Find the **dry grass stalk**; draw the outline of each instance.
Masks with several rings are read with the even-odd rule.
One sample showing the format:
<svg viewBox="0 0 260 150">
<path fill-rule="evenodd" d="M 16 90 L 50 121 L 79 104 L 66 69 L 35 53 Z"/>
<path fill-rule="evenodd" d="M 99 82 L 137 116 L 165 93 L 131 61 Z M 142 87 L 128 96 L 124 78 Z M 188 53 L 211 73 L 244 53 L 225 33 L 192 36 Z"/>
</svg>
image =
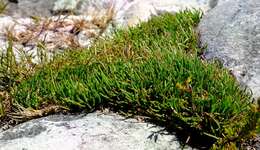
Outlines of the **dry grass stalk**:
<svg viewBox="0 0 260 150">
<path fill-rule="evenodd" d="M 12 113 L 9 113 L 8 116 L 14 120 L 20 121 L 32 119 L 41 117 L 46 116 L 52 114 L 63 112 L 67 112 L 68 110 L 68 108 L 62 106 L 56 105 L 49 105 L 37 110 L 32 108 L 25 108 L 21 106 L 16 104 L 17 108 L 16 112 Z"/>
<path fill-rule="evenodd" d="M 11 112 L 12 106 L 12 100 L 8 92 L 4 91 L 1 91 L 0 94 L 0 108 L 1 112 L 0 113 L 0 117 L 6 114 L 7 113 Z"/>
</svg>

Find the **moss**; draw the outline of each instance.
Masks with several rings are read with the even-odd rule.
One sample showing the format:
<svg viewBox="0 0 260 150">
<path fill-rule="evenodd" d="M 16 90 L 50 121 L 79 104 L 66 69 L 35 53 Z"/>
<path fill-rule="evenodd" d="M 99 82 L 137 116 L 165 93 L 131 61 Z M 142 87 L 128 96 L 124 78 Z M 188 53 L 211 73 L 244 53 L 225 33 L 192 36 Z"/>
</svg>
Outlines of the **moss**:
<svg viewBox="0 0 260 150">
<path fill-rule="evenodd" d="M 91 48 L 68 52 L 62 56 L 58 56 L 55 60 L 37 71 L 34 75 L 21 81 L 12 91 L 15 102 L 25 107 L 32 107 L 37 109 L 47 104 L 56 104 L 68 107 L 73 111 L 79 111 L 84 110 L 91 111 L 103 107 L 107 107 L 127 115 L 142 115 L 150 117 L 153 122 L 162 124 L 169 129 L 180 130 L 184 133 L 186 131 L 191 131 L 188 136 L 197 135 L 205 137 L 209 142 L 207 146 L 213 148 L 218 148 L 233 147 L 249 134 L 244 131 L 254 131 L 255 126 L 249 126 L 253 116 L 257 119 L 256 113 L 252 108 L 250 101 L 250 95 L 240 88 L 235 79 L 229 75 L 228 71 L 220 67 L 216 64 L 210 64 L 199 59 L 198 54 L 203 51 L 198 46 L 198 37 L 194 29 L 199 22 L 201 15 L 199 12 L 184 11 L 175 15 L 167 14 L 152 18 L 151 20 L 136 27 L 125 30 L 121 30 L 117 31 L 112 39 L 107 38 L 98 40 Z"/>
</svg>

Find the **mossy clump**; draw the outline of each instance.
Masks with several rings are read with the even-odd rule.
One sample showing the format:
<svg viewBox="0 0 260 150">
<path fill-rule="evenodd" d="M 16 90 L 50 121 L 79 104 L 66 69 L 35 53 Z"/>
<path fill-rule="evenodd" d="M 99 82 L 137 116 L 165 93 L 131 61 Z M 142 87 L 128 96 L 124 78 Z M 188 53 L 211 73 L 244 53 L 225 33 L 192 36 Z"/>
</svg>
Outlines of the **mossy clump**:
<svg viewBox="0 0 260 150">
<path fill-rule="evenodd" d="M 85 110 L 90 111 L 103 107 L 107 107 L 125 114 L 132 115 L 142 115 L 150 117 L 152 121 L 159 123 L 169 128 L 184 131 L 191 131 L 191 137 L 193 133 L 200 136 L 204 136 L 210 141 L 208 146 L 214 148 L 222 148 L 239 143 L 251 133 L 245 131 L 253 131 L 254 127 L 249 125 L 252 118 L 257 116 L 250 101 L 250 95 L 242 89 L 240 89 L 235 79 L 230 75 L 228 71 L 215 64 L 211 64 L 201 60 L 197 55 L 203 51 L 198 47 L 199 40 L 194 28 L 198 25 L 201 16 L 200 12 L 194 11 L 185 11 L 174 15 L 170 14 L 164 14 L 158 17 L 154 17 L 149 21 L 138 26 L 127 30 L 121 30 L 117 31 L 112 39 L 106 38 L 98 40 L 91 48 L 74 51 L 70 51 L 61 56 L 59 56 L 52 62 L 43 68 L 36 71 L 34 75 L 22 81 L 12 91 L 15 102 L 24 107 L 31 107 L 36 109 L 48 104 L 56 104 L 68 107 L 73 111 Z"/>
</svg>

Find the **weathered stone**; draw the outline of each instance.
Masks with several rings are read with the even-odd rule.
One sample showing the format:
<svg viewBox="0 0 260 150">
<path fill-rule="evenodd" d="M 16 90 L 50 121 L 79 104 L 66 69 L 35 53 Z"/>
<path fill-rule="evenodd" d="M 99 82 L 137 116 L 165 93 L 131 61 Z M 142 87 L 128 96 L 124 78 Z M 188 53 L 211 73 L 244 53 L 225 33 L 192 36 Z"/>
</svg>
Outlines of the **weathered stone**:
<svg viewBox="0 0 260 150">
<path fill-rule="evenodd" d="M 126 119 L 116 114 L 112 113 L 104 114 L 96 112 L 86 115 L 75 116 L 65 115 L 56 115 L 30 121 L 19 125 L 0 134 L 0 150 L 20 150 L 24 149 L 29 150 L 55 150 L 59 149 L 68 150 L 114 150 L 112 149 L 121 150 L 177 150 L 181 148 L 181 146 L 174 135 L 164 131 L 162 127 L 159 127 L 149 123 L 144 123 L 134 119 Z M 191 149 L 193 148 L 187 147 L 185 149 Z"/>
<path fill-rule="evenodd" d="M 142 21 L 146 21 L 152 17 L 152 16 L 157 15 L 163 12 L 170 12 L 174 13 L 182 10 L 189 9 L 199 9 L 205 12 L 210 9 L 211 3 L 217 4 L 218 0 L 177 0 L 179 1 L 173 0 L 143 0 L 101 0 L 97 1 L 93 0 L 73 0 L 73 4 L 70 0 L 58 0 L 55 4 L 53 10 L 57 12 L 65 9 L 73 12 L 73 10 L 76 14 L 85 15 L 93 14 L 93 10 L 99 10 L 101 11 L 111 6 L 115 8 L 115 24 L 125 27 L 128 26 L 133 26 L 137 24 Z"/>
<path fill-rule="evenodd" d="M 57 0 L 19 0 L 18 3 L 10 2 L 10 0 L 9 1 L 7 6 L 7 10 L 5 12 L 6 15 L 12 16 L 17 18 L 21 18 L 33 16 L 49 17 L 52 15 L 51 11 L 54 5 L 54 2 Z M 8 0 L 4 0 L 6 1 Z"/>
<path fill-rule="evenodd" d="M 201 35 L 201 40 L 203 45 L 207 45 L 207 50 L 205 54 L 207 59 L 219 59 L 235 76 L 241 84 L 249 87 L 252 91 L 255 98 L 260 96 L 260 0 L 229 0 L 216 7 L 204 16 L 199 26 L 199 30 Z"/>
<path fill-rule="evenodd" d="M 80 0 L 59 0 L 55 2 L 54 5 L 53 9 L 51 9 L 55 12 L 62 11 L 70 10 L 68 11 L 75 11 L 77 8 L 78 3 L 79 5 Z"/>
<path fill-rule="evenodd" d="M 89 46 L 92 40 L 100 35 L 101 28 L 97 26 L 94 22 L 101 21 L 96 18 L 93 22 L 93 17 L 89 16 L 56 16 L 49 18 L 34 18 L 36 19 L 29 18 L 25 18 L 15 19 L 11 17 L 0 17 L 0 41 L 1 51 L 5 53 L 9 45 L 9 41 L 8 36 L 12 41 L 12 48 L 17 61 L 20 62 L 21 59 L 30 58 L 33 63 L 41 63 L 41 58 L 48 59 L 52 58 L 55 54 L 59 53 L 66 49 L 71 48 L 76 48 L 85 47 Z M 106 26 L 103 27 L 106 28 Z"/>
</svg>

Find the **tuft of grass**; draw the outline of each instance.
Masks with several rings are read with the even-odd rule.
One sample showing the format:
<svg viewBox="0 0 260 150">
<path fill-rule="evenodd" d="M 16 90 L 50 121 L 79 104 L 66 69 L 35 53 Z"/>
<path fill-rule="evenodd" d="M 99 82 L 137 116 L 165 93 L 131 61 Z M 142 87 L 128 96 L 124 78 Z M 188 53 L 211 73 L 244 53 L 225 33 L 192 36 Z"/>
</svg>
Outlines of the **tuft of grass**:
<svg viewBox="0 0 260 150">
<path fill-rule="evenodd" d="M 1 96 L 0 99 L 0 118 L 4 116 L 5 114 L 3 103 L 3 100 Z"/>
<path fill-rule="evenodd" d="M 4 13 L 4 11 L 5 11 L 8 4 L 5 2 L 3 1 L 5 0 L 0 0 L 0 14 Z"/>
<path fill-rule="evenodd" d="M 0 94 L 0 119 L 4 118 L 6 115 L 6 114 L 11 112 L 12 106 L 11 102 L 11 98 L 8 92 L 1 91 Z"/>
<path fill-rule="evenodd" d="M 46 105 L 61 105 L 73 111 L 79 111 L 83 110 L 92 111 L 103 107 L 107 107 L 120 112 L 126 115 L 142 115 L 150 117 L 153 122 L 161 124 L 168 128 L 185 132 L 190 132 L 188 136 L 198 135 L 207 139 L 207 148 L 218 149 L 232 147 L 236 147 L 238 143 L 249 137 L 254 130 L 256 125 L 250 120 L 257 120 L 257 113 L 250 101 L 251 97 L 245 90 L 241 89 L 234 78 L 230 76 L 228 71 L 220 67 L 216 64 L 210 64 L 199 59 L 198 54 L 203 51 L 198 46 L 198 37 L 194 29 L 197 25 L 201 17 L 200 12 L 194 11 L 184 11 L 175 15 L 167 14 L 152 18 L 151 20 L 136 27 L 125 30 L 121 30 L 117 31 L 112 39 L 106 38 L 98 40 L 91 48 L 75 51 L 71 51 L 63 55 L 59 56 L 50 63 L 35 72 L 33 76 L 26 78 L 14 87 L 11 92 L 14 99 L 14 103 L 23 107 L 38 109 Z"/>
</svg>

